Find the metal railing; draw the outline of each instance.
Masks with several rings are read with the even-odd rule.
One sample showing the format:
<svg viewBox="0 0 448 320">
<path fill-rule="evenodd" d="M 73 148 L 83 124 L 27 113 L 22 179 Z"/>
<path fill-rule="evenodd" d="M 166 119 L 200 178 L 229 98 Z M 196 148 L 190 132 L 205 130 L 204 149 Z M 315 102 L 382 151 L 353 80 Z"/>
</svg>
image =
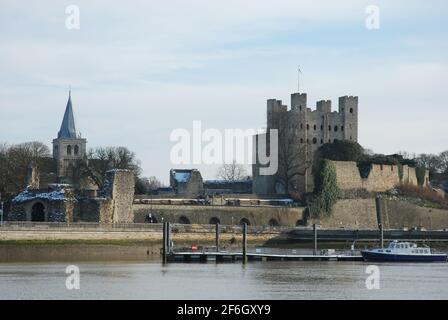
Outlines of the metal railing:
<svg viewBox="0 0 448 320">
<path fill-rule="evenodd" d="M 42 222 L 20 221 L 6 221 L 0 226 L 0 230 L 6 231 L 11 230 L 19 230 L 68 231 L 78 232 L 81 231 L 147 231 L 162 232 L 162 223 L 107 223 L 85 222 Z M 171 233 L 215 233 L 215 225 L 195 224 L 171 224 Z M 248 226 L 248 233 L 253 234 L 276 234 L 291 229 L 291 227 L 255 226 Z M 220 225 L 220 233 L 236 233 L 238 234 L 242 232 L 242 227 L 238 225 Z"/>
</svg>

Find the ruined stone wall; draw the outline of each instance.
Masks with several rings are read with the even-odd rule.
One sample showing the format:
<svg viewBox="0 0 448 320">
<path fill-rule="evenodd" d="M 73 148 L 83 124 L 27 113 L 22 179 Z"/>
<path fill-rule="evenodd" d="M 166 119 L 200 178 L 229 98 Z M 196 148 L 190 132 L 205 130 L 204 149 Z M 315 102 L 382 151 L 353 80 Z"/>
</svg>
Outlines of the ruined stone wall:
<svg viewBox="0 0 448 320">
<path fill-rule="evenodd" d="M 135 181 L 134 174 L 129 170 L 112 170 L 107 172 L 104 187 L 101 193 L 103 197 L 112 200 L 112 222 L 133 222 L 133 210 L 132 206 L 134 197 L 135 185 Z M 105 219 L 111 214 L 106 212 L 106 207 L 102 209 L 103 218 Z"/>
<path fill-rule="evenodd" d="M 356 162 L 346 161 L 332 161 L 336 169 L 337 181 L 341 190 L 349 190 L 364 189 L 370 192 L 383 192 L 389 190 L 402 183 L 406 183 L 414 185 L 417 185 L 417 180 L 415 168 L 411 168 L 406 165 L 403 166 L 403 182 L 400 181 L 399 173 L 399 169 L 397 165 L 389 165 L 373 164 L 370 172 L 367 178 L 362 178 Z"/>
<path fill-rule="evenodd" d="M 145 221 L 146 217 L 150 214 L 159 223 L 163 221 L 178 223 L 182 217 L 186 218 L 193 224 L 210 224 L 213 217 L 219 219 L 220 223 L 226 225 L 230 225 L 239 224 L 242 219 L 247 219 L 250 225 L 269 225 L 273 218 L 280 226 L 295 226 L 299 220 L 303 219 L 304 208 L 270 207 L 244 207 L 222 206 L 197 206 L 175 205 L 148 205 L 136 204 L 134 207 L 134 222 L 140 223 Z"/>
</svg>

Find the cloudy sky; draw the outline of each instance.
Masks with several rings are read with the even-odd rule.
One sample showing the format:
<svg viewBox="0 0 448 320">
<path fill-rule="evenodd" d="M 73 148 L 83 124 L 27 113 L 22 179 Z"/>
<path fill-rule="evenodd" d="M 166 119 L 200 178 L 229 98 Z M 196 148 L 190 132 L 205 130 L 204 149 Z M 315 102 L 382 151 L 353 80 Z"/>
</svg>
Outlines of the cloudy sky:
<svg viewBox="0 0 448 320">
<path fill-rule="evenodd" d="M 437 152 L 447 149 L 448 30 L 447 1 L 283 1 L 250 0 L 228 1 L 192 0 L 142 1 L 18 1 L 0 0 L 0 140 L 12 143 L 37 140 L 50 144 L 59 129 L 67 99 L 68 87 L 72 86 L 72 98 L 79 129 L 88 140 L 88 146 L 126 146 L 136 152 L 146 175 L 154 175 L 168 183 L 168 170 L 175 165 L 170 162 L 170 134 L 176 127 L 191 130 L 194 120 L 202 120 L 202 128 L 225 128 L 257 129 L 265 126 L 266 99 L 277 98 L 289 103 L 290 93 L 297 90 L 297 64 L 302 68 L 301 87 L 308 95 L 308 105 L 314 108 L 316 100 L 333 99 L 333 109 L 337 108 L 337 97 L 345 95 L 359 95 L 360 124 L 359 141 L 363 146 L 382 153 L 391 153 L 401 150 L 412 152 Z M 380 10 L 380 29 L 366 29 L 366 7 L 375 4 Z M 74 4 L 80 9 L 80 30 L 66 28 L 66 8 Z M 193 165 L 201 170 L 206 178 L 214 178 L 216 166 Z"/>
</svg>

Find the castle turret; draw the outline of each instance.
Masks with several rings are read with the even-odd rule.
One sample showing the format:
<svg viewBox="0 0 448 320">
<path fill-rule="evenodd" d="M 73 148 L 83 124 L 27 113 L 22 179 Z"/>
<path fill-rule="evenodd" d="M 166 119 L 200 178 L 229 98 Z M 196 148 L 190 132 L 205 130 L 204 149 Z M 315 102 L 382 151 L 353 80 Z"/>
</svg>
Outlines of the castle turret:
<svg viewBox="0 0 448 320">
<path fill-rule="evenodd" d="M 71 90 L 70 92 L 62 123 L 57 138 L 53 140 L 53 157 L 57 162 L 57 173 L 59 182 L 70 183 L 68 175 L 68 170 L 71 164 L 73 164 L 77 161 L 85 159 L 86 155 L 86 147 L 87 141 L 81 137 L 81 134 L 77 131 L 71 98 Z"/>
<path fill-rule="evenodd" d="M 292 94 L 291 95 L 291 109 L 294 110 L 302 111 L 306 111 L 307 101 L 307 94 L 305 93 L 294 93 Z"/>
<path fill-rule="evenodd" d="M 339 98 L 339 113 L 343 115 L 344 131 L 344 140 L 358 141 L 358 96 L 344 96 Z"/>
</svg>

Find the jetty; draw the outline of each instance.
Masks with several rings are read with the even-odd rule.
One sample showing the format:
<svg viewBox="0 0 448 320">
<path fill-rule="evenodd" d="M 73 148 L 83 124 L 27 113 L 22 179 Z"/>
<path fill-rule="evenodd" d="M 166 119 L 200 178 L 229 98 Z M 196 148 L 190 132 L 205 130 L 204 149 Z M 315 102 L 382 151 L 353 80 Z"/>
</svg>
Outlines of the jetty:
<svg viewBox="0 0 448 320">
<path fill-rule="evenodd" d="M 257 248 L 253 251 L 249 251 L 247 245 L 247 224 L 243 224 L 242 229 L 243 243 L 241 251 L 221 251 L 219 242 L 220 226 L 216 223 L 215 236 L 215 246 L 212 248 L 199 248 L 195 245 L 190 248 L 182 248 L 176 249 L 172 247 L 170 224 L 168 221 L 163 224 L 163 244 L 162 251 L 163 263 L 176 262 L 234 262 L 239 261 L 246 263 L 249 261 L 363 261 L 361 253 L 355 250 L 336 250 L 332 249 L 320 250 L 317 249 L 317 229 L 315 225 L 313 226 L 314 244 L 314 249 L 284 249 L 262 248 Z"/>
<path fill-rule="evenodd" d="M 246 255 L 246 261 L 363 261 L 362 255 L 358 252 L 350 254 L 338 254 L 336 253 L 332 254 L 320 253 L 315 255 L 313 254 L 299 254 L 289 253 L 285 254 L 279 253 L 264 253 L 248 252 Z M 242 252 L 198 252 L 188 251 L 186 252 L 170 252 L 167 257 L 167 262 L 217 262 L 235 262 L 239 261 L 244 262 L 245 258 Z"/>
</svg>

